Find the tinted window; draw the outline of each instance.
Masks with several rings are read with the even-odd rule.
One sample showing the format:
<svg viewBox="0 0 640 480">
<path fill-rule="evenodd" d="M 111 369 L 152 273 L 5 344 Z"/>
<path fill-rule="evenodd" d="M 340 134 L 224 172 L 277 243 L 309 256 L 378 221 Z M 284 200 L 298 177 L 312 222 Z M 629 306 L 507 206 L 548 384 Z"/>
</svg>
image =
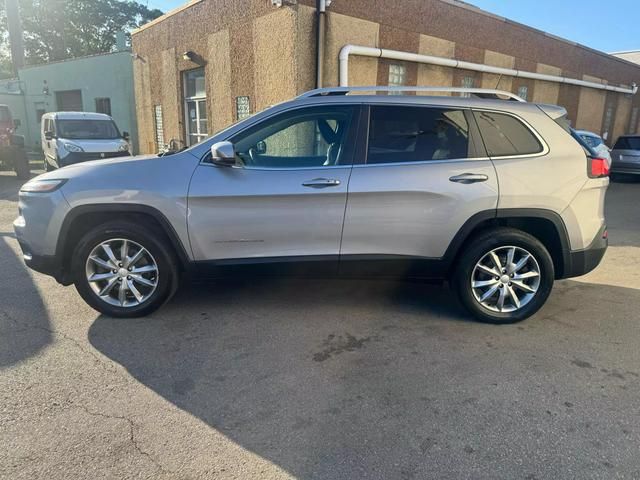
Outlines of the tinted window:
<svg viewBox="0 0 640 480">
<path fill-rule="evenodd" d="M 352 143 L 348 139 L 354 108 L 349 106 L 329 106 L 300 109 L 279 115 L 241 133 L 232 139 L 238 156 L 244 165 L 248 167 L 275 168 L 298 168 L 331 166 L 351 164 Z"/>
<path fill-rule="evenodd" d="M 622 137 L 617 140 L 614 149 L 640 150 L 640 137 Z"/>
<path fill-rule="evenodd" d="M 57 123 L 58 136 L 67 139 L 115 139 L 120 137 L 119 133 L 114 123 L 109 120 L 58 120 Z"/>
<path fill-rule="evenodd" d="M 595 148 L 604 142 L 598 137 L 596 137 L 588 135 L 580 135 L 587 145 L 588 145 L 592 148 Z"/>
<path fill-rule="evenodd" d="M 532 154 L 538 153 L 543 150 L 542 146 L 530 129 L 525 126 L 521 121 L 509 115 L 491 112 L 475 112 L 476 119 L 489 156 L 506 156 Z"/>
<path fill-rule="evenodd" d="M 463 111 L 420 107 L 374 106 L 371 110 L 367 162 L 371 164 L 405 162 L 468 158 L 469 154 L 469 131 L 467 122 Z"/>
</svg>

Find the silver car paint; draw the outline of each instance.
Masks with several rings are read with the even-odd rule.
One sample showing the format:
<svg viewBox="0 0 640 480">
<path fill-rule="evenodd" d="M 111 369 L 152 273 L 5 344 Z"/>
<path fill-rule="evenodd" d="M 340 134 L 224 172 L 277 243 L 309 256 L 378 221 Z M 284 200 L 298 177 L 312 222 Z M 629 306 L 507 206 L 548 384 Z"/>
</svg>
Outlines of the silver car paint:
<svg viewBox="0 0 640 480">
<path fill-rule="evenodd" d="M 585 154 L 537 105 L 524 103 L 448 97 L 392 96 L 334 96 L 299 99 L 278 105 L 247 119 L 180 153 L 164 157 L 150 156 L 82 163 L 46 174 L 39 178 L 68 178 L 58 193 L 50 196 L 49 220 L 27 215 L 45 194 L 20 194 L 27 227 L 16 227 L 17 235 L 34 246 L 34 254 L 53 254 L 61 220 L 70 209 L 83 205 L 108 203 L 141 204 L 157 209 L 169 220 L 192 260 L 283 255 L 319 255 L 335 253 L 339 242 L 340 209 L 344 209 L 348 187 L 352 202 L 348 204 L 342 253 L 387 253 L 439 257 L 462 221 L 476 211 L 495 208 L 541 208 L 560 214 L 565 221 L 573 251 L 583 249 L 591 243 L 603 222 L 602 207 L 608 179 L 587 179 Z M 496 175 L 489 159 L 386 167 L 378 166 L 358 166 L 350 168 L 283 170 L 226 169 L 200 163 L 214 142 L 226 140 L 242 129 L 288 109 L 309 105 L 333 103 L 374 103 L 445 106 L 506 111 L 518 116 L 533 126 L 549 146 L 549 151 L 535 158 L 503 158 L 494 160 Z M 340 179 L 340 188 L 311 192 L 300 185 L 304 180 L 330 176 Z M 450 183 L 447 177 L 459 172 L 484 172 L 490 179 L 482 184 L 463 185 Z M 40 240 L 33 237 L 31 224 L 38 220 L 46 224 L 37 231 L 49 232 Z"/>
</svg>

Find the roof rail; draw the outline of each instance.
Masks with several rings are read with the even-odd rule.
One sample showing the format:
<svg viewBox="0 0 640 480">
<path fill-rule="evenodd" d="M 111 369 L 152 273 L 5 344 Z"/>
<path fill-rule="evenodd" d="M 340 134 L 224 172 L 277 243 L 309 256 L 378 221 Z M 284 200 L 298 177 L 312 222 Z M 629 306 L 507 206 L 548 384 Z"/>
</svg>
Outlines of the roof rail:
<svg viewBox="0 0 640 480">
<path fill-rule="evenodd" d="M 501 99 L 500 97 L 506 97 L 510 100 L 521 102 L 527 101 L 513 93 L 505 91 L 493 89 L 470 88 L 454 87 L 417 87 L 401 86 L 397 87 L 379 86 L 359 86 L 357 87 L 329 87 L 312 90 L 302 94 L 297 98 L 307 98 L 320 96 L 343 95 L 347 95 L 354 92 L 395 92 L 402 93 L 406 92 L 449 93 L 463 93 L 475 96 L 480 98 Z"/>
</svg>

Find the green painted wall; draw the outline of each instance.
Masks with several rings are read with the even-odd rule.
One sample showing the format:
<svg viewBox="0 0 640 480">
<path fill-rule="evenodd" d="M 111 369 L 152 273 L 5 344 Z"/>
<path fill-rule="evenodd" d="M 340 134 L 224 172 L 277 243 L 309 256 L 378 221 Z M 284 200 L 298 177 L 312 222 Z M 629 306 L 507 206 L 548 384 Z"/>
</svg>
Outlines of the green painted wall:
<svg viewBox="0 0 640 480">
<path fill-rule="evenodd" d="M 56 103 L 56 91 L 81 90 L 84 111 L 96 112 L 95 98 L 110 98 L 112 116 L 121 131 L 130 132 L 134 153 L 138 153 L 138 141 L 133 84 L 133 66 L 131 52 L 127 50 L 108 54 L 92 56 L 24 68 L 17 73 L 23 95 L 18 96 L 1 93 L 5 90 L 0 82 L 0 104 L 9 104 L 15 118 L 20 118 L 22 124 L 17 133 L 25 136 L 25 142 L 28 148 L 40 150 L 40 123 L 35 110 L 42 105 L 47 112 L 58 111 L 59 107 Z M 46 80 L 49 94 L 42 92 Z M 22 101 L 22 109 L 17 105 Z"/>
</svg>

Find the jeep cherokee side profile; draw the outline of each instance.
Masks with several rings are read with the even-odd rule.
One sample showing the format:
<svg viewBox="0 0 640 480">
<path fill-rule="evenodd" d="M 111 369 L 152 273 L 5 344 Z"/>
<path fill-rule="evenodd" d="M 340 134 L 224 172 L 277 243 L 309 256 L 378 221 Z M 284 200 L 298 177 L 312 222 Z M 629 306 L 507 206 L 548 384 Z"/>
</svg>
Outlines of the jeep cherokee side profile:
<svg viewBox="0 0 640 480">
<path fill-rule="evenodd" d="M 391 91 L 393 87 L 319 89 L 263 111 L 182 152 L 167 156 L 152 155 L 81 163 L 36 177 L 22 187 L 15 229 L 27 266 L 53 276 L 64 285 L 74 284 L 88 305 L 113 318 L 149 315 L 171 297 L 183 273 L 219 276 L 268 274 L 321 275 L 449 279 L 465 307 L 481 322 L 508 323 L 524 320 L 543 306 L 556 280 L 585 274 L 598 265 L 608 245 L 603 211 L 609 164 L 573 136 L 562 107 L 526 103 L 505 92 L 468 90 L 469 97 L 351 94 L 360 90 Z M 512 100 L 497 99 L 498 92 Z M 413 88 L 427 92 L 442 89 Z"/>
</svg>

